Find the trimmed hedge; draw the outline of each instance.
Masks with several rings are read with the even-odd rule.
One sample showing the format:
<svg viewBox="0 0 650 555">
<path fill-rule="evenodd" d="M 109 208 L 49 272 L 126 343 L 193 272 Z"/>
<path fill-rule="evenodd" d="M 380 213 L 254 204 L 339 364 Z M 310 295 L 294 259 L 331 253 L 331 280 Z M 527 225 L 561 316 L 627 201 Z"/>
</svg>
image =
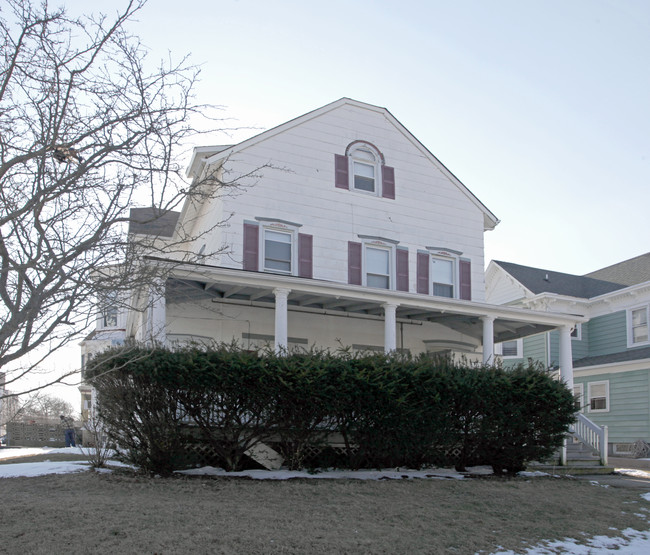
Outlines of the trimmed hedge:
<svg viewBox="0 0 650 555">
<path fill-rule="evenodd" d="M 338 434 L 346 449 L 332 462 L 352 468 L 439 465 L 452 465 L 461 470 L 470 465 L 491 464 L 496 473 L 519 471 L 530 460 L 542 460 L 560 446 L 574 415 L 574 397 L 567 387 L 533 364 L 512 369 L 456 363 L 447 358 L 407 357 L 396 355 L 354 356 L 317 350 L 278 356 L 272 353 L 259 354 L 224 345 L 214 349 L 192 348 L 174 351 L 133 346 L 104 352 L 93 359 L 87 368 L 87 378 L 98 394 L 99 414 L 125 459 L 150 472 L 166 475 L 183 466 L 194 442 L 208 443 L 227 470 L 239 470 L 247 463 L 246 451 L 259 443 L 272 443 L 292 470 L 316 463 L 308 455 L 321 450 L 326 454 L 328 439 Z"/>
</svg>

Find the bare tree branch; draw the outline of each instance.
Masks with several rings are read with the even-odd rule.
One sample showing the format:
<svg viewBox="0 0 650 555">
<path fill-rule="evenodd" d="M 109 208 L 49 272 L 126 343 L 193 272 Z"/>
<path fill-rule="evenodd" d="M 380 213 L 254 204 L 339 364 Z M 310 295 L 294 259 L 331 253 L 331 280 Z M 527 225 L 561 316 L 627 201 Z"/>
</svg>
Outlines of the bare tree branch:
<svg viewBox="0 0 650 555">
<path fill-rule="evenodd" d="M 220 182 L 212 172 L 204 180 L 190 185 L 185 178 L 179 157 L 189 138 L 201 132 L 193 124 L 200 118 L 211 120 L 214 107 L 195 103 L 194 89 L 200 70 L 186 59 L 167 60 L 153 67 L 139 39 L 129 34 L 125 25 L 144 5 L 144 0 L 131 0 L 113 20 L 103 16 L 70 17 L 64 8 L 50 11 L 46 2 L 36 5 L 24 0 L 6 0 L 0 21 L 0 370 L 7 372 L 7 385 L 32 373 L 44 360 L 38 349 L 57 349 L 75 340 L 96 319 L 96 302 L 109 292 L 126 292 L 151 279 L 140 259 L 144 253 L 163 256 L 168 259 L 187 260 L 198 237 L 186 232 L 171 237 L 127 237 L 131 206 L 152 207 L 151 220 L 163 217 L 187 199 L 203 202 L 235 189 L 237 184 Z M 36 361 L 22 362 L 37 350 Z"/>
</svg>

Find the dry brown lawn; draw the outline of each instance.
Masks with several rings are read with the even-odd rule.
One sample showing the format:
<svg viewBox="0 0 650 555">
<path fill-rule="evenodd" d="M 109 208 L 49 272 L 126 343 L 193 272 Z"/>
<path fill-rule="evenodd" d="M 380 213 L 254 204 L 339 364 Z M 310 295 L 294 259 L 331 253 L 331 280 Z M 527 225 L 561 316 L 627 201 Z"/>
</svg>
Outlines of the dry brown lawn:
<svg viewBox="0 0 650 555">
<path fill-rule="evenodd" d="M 519 549 L 544 539 L 616 534 L 612 527 L 620 530 L 630 527 L 642 530 L 648 529 L 648 519 L 638 515 L 650 514 L 650 503 L 641 499 L 639 491 L 594 486 L 584 481 L 558 478 L 378 481 L 318 480 L 262 481 L 227 478 L 150 478 L 123 473 L 104 474 L 86 473 L 0 480 L 0 553 L 23 554 L 109 554 L 179 554 L 226 553 L 249 554 L 388 553 L 392 554 L 437 553 L 473 554 L 477 552 L 489 553 L 499 548 Z"/>
</svg>

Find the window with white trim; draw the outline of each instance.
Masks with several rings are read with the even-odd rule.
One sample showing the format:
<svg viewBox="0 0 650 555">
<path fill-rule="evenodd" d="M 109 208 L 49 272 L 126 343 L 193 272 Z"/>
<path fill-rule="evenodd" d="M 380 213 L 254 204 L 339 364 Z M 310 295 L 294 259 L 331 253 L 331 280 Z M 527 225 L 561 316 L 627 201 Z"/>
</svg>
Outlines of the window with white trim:
<svg viewBox="0 0 650 555">
<path fill-rule="evenodd" d="M 375 195 L 380 194 L 378 180 L 377 178 L 380 174 L 380 164 L 379 155 L 368 145 L 363 144 L 350 151 L 351 177 L 351 188 L 358 191 L 374 194 Z"/>
<path fill-rule="evenodd" d="M 297 274 L 297 227 L 281 222 L 270 222 L 264 224 L 261 229 L 259 254 L 260 260 L 259 264 L 262 271 L 292 275 Z"/>
<path fill-rule="evenodd" d="M 593 382 L 588 382 L 588 408 L 589 412 L 609 412 L 609 380 Z"/>
<path fill-rule="evenodd" d="M 457 297 L 456 290 L 456 261 L 451 258 L 436 256 L 431 256 L 431 273 L 433 285 L 431 293 L 435 296 L 453 298 Z"/>
<path fill-rule="evenodd" d="M 386 289 L 391 289 L 391 267 L 392 249 L 389 247 L 383 247 L 372 245 L 365 245 L 365 273 L 366 285 L 370 287 L 374 287 Z"/>
<path fill-rule="evenodd" d="M 580 383 L 575 383 L 573 387 L 573 391 L 575 402 L 575 411 L 583 411 L 585 405 L 584 400 L 584 384 Z"/>
<path fill-rule="evenodd" d="M 628 341 L 628 347 L 643 345 L 650 343 L 649 324 L 650 319 L 649 314 L 649 305 L 629 309 L 627 312 Z"/>
<path fill-rule="evenodd" d="M 101 327 L 106 328 L 113 328 L 117 327 L 118 314 L 117 299 L 117 294 L 118 293 L 115 291 L 103 293 L 101 302 L 102 306 L 101 321 Z"/>
<path fill-rule="evenodd" d="M 395 289 L 395 245 L 381 239 L 363 238 L 363 285 L 385 289 Z"/>
<path fill-rule="evenodd" d="M 273 229 L 264 229 L 264 270 L 273 272 L 292 273 L 292 242 L 293 234 L 288 232 L 272 230 Z"/>
<path fill-rule="evenodd" d="M 494 347 L 495 349 L 495 354 L 499 355 L 506 359 L 523 358 L 523 339 L 520 338 L 512 340 L 498 343 L 496 343 Z"/>
</svg>

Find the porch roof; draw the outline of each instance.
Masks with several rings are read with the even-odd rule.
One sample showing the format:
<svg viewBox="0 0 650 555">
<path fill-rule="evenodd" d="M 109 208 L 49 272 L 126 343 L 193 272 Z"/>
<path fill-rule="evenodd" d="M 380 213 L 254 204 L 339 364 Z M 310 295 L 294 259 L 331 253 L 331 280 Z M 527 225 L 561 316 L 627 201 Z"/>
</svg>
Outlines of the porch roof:
<svg viewBox="0 0 650 555">
<path fill-rule="evenodd" d="M 167 292 L 167 304 L 189 300 L 207 300 L 254 306 L 273 306 L 275 302 L 274 289 L 289 289 L 288 310 L 325 314 L 346 314 L 358 317 L 383 319 L 385 303 L 397 305 L 396 316 L 398 321 L 423 321 L 437 323 L 473 338 L 482 344 L 483 327 L 481 318 L 488 317 L 494 319 L 494 341 L 500 342 L 539 333 L 565 325 L 571 326 L 587 320 L 583 315 L 551 313 L 405 292 L 386 290 L 306 278 L 190 263 L 183 263 L 147 256 L 149 262 L 163 266 L 168 271 Z"/>
</svg>

